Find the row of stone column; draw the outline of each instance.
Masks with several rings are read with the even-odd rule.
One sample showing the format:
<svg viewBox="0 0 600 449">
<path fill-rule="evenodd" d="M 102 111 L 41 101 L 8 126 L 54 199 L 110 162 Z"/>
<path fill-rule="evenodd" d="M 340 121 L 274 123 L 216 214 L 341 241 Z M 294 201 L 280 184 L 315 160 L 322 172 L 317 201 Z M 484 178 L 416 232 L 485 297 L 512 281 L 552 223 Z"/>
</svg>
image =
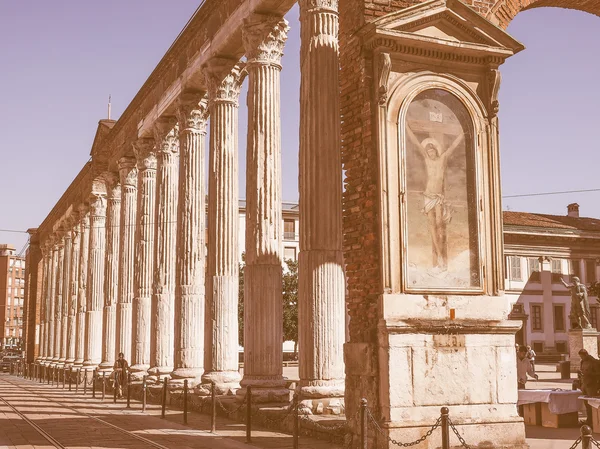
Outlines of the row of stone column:
<svg viewBox="0 0 600 449">
<path fill-rule="evenodd" d="M 256 398 L 271 402 L 289 398 L 282 372 L 282 260 L 280 84 L 281 60 L 289 26 L 280 16 L 257 14 L 247 19 L 242 35 L 248 61 L 231 69 L 231 60 L 214 58 L 203 68 L 209 92 L 184 92 L 177 101 L 177 115 L 158 118 L 152 136 L 141 138 L 133 144 L 133 154 L 118 160 L 118 172 L 107 172 L 96 180 L 89 202 L 78 207 L 43 249 L 44 297 L 40 335 L 40 360 L 51 363 L 110 369 L 120 351 L 131 361 L 133 373 L 215 383 L 222 391 L 240 389 L 238 369 L 238 153 L 237 130 L 240 86 L 246 73 L 249 81 L 246 187 L 245 358 L 242 390 L 249 385 L 257 387 Z M 344 289 L 341 225 L 341 181 L 337 23 L 337 2 L 330 0 L 302 0 L 301 5 L 302 39 L 301 143 L 300 154 L 300 241 L 299 272 L 300 386 L 306 398 L 343 396 Z M 210 116 L 210 157 L 208 169 L 208 242 L 205 242 L 205 137 Z"/>
</svg>

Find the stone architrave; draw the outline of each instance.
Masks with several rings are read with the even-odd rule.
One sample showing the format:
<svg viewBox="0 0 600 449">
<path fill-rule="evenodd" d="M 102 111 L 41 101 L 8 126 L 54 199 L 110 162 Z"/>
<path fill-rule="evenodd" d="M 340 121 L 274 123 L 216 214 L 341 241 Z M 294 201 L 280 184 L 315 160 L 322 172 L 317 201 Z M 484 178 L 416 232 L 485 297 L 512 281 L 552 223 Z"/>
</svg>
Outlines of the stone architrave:
<svg viewBox="0 0 600 449">
<path fill-rule="evenodd" d="M 155 134 L 157 167 L 156 172 L 156 203 L 154 219 L 155 239 L 153 292 L 152 303 L 150 361 L 151 366 L 149 373 L 159 379 L 173 371 L 174 361 L 174 342 L 176 258 L 177 222 L 178 192 L 179 157 L 179 139 L 177 121 L 175 117 L 164 117 L 157 120 L 154 127 Z"/>
<path fill-rule="evenodd" d="M 107 196 L 106 241 L 106 252 L 104 280 L 104 304 L 102 328 L 102 362 L 99 367 L 103 372 L 112 370 L 115 360 L 116 337 L 117 305 L 119 293 L 119 245 L 121 210 L 121 187 L 119 183 L 119 177 L 115 172 L 106 174 Z"/>
<path fill-rule="evenodd" d="M 90 224 L 90 214 L 88 205 L 82 206 L 79 208 L 80 214 L 80 245 L 78 283 L 77 308 L 75 346 L 75 357 L 74 366 L 80 367 L 83 366 L 84 359 L 86 326 L 87 295 L 88 281 L 88 272 Z"/>
<path fill-rule="evenodd" d="M 59 238 L 57 245 L 58 250 L 57 263 L 55 270 L 55 279 L 54 312 L 54 348 L 52 361 L 58 366 L 61 366 L 60 359 L 62 336 L 62 316 L 63 294 L 63 280 L 64 258 L 65 247 L 64 238 L 62 234 Z"/>
<path fill-rule="evenodd" d="M 205 292 L 205 219 L 205 142 L 208 108 L 204 93 L 185 93 L 178 100 L 177 109 L 179 125 L 180 153 L 178 205 L 177 218 L 177 241 L 174 342 L 175 346 L 173 379 L 188 379 L 193 385 L 198 383 L 203 372 Z"/>
<path fill-rule="evenodd" d="M 71 284 L 70 286 L 72 247 L 72 236 L 70 226 L 70 219 L 66 224 L 64 238 L 64 248 L 63 271 L 62 279 L 63 285 L 61 312 L 62 310 L 61 329 L 61 333 L 60 356 L 59 363 L 64 366 L 66 364 L 68 339 L 67 335 L 68 329 L 68 322 L 70 295 Z"/>
<path fill-rule="evenodd" d="M 568 331 L 569 339 L 569 349 L 570 371 L 577 373 L 580 369 L 581 359 L 578 353 L 580 350 L 584 349 L 591 355 L 595 357 L 598 353 L 598 337 L 600 333 L 593 328 L 589 329 L 572 329 Z"/>
<path fill-rule="evenodd" d="M 299 182 L 300 234 L 298 305 L 300 395 L 305 404 L 314 410 L 327 409 L 331 398 L 344 398 L 344 370 L 343 347 L 345 340 L 345 285 L 342 234 L 342 177 L 340 123 L 338 19 L 337 0 L 300 0 L 301 40 L 301 72 Z M 340 406 L 340 399 L 330 405 Z M 339 408 L 331 407 L 330 411 L 339 412 Z"/>
<path fill-rule="evenodd" d="M 239 252 L 238 234 L 239 198 L 238 171 L 238 128 L 239 98 L 243 77 L 243 69 L 240 63 L 230 70 L 231 60 L 216 58 L 211 60 L 206 68 L 209 91 L 210 125 L 209 180 L 208 203 L 207 302 L 205 325 L 205 373 L 202 377 L 202 384 L 214 383 L 220 395 L 239 389 L 241 377 L 238 371 L 238 340 Z M 209 392 L 209 387 L 201 390 Z"/>
<path fill-rule="evenodd" d="M 282 262 L 281 251 L 282 239 L 280 85 L 281 60 L 289 26 L 283 18 L 278 16 L 254 14 L 246 20 L 243 30 L 243 39 L 247 57 L 247 70 L 249 78 L 248 97 L 248 117 L 246 193 L 246 265 L 245 269 L 244 346 L 244 376 L 241 383 L 240 395 L 244 395 L 246 386 L 251 385 L 253 389 L 253 399 L 260 402 L 278 402 L 289 401 L 289 394 L 282 375 L 283 310 L 282 303 Z"/>
<path fill-rule="evenodd" d="M 135 237 L 137 206 L 137 170 L 135 157 L 124 157 L 119 160 L 119 169 L 121 188 L 121 208 L 119 254 L 119 268 L 118 283 L 119 289 L 117 309 L 117 320 L 116 353 L 122 352 L 129 363 L 132 359 L 132 306 L 134 295 L 135 247 Z"/>
<path fill-rule="evenodd" d="M 81 234 L 79 221 L 76 220 L 71 230 L 71 253 L 70 276 L 69 280 L 70 284 L 67 311 L 67 333 L 66 356 L 66 366 L 73 366 L 75 359 L 76 329 L 77 305 L 77 300 L 79 288 L 79 273 Z"/>
<path fill-rule="evenodd" d="M 135 377 L 143 376 L 150 366 L 151 315 L 152 282 L 154 254 L 154 230 L 156 179 L 156 163 L 155 142 L 153 138 L 144 138 L 136 140 L 134 147 L 138 168 L 138 190 L 135 243 L 135 261 L 133 314 L 132 315 L 133 333 L 131 369 Z"/>
<path fill-rule="evenodd" d="M 85 347 L 84 352 L 84 367 L 91 369 L 98 367 L 102 360 L 102 313 L 104 301 L 104 277 L 106 238 L 106 220 L 107 202 L 105 193 L 93 193 L 90 202 L 91 209 L 90 218 L 88 281 L 87 297 Z"/>
<path fill-rule="evenodd" d="M 58 256 L 59 248 L 55 243 L 52 247 L 52 257 L 50 273 L 50 285 L 48 293 L 48 302 L 47 317 L 48 321 L 47 344 L 47 362 L 50 364 L 54 364 L 58 361 L 58 357 L 54 358 L 55 328 L 55 324 L 56 284 L 58 264 Z"/>
</svg>

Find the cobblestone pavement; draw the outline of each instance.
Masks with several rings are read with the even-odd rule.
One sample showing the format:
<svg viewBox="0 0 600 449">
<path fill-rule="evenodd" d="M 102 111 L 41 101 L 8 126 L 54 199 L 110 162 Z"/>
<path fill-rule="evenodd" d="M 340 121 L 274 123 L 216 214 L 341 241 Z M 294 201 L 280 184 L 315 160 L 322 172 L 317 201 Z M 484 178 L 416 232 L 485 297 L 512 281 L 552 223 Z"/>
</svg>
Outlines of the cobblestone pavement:
<svg viewBox="0 0 600 449">
<path fill-rule="evenodd" d="M 0 379 L 0 449 L 47 449 L 62 447 L 71 449 L 90 448 L 116 449 L 125 448 L 192 449 L 227 449 L 256 448 L 283 449 L 292 448 L 292 436 L 262 429 L 253 430 L 252 444 L 245 444 L 245 428 L 243 424 L 219 418 L 217 422 L 217 432 L 213 434 L 207 431 L 210 427 L 210 417 L 190 412 L 187 425 L 182 425 L 182 411 L 168 409 L 166 419 L 160 419 L 160 406 L 150 404 L 142 415 L 140 402 L 132 401 L 132 410 L 127 410 L 124 403 L 112 404 L 112 398 L 108 398 L 103 402 L 99 399 L 92 399 L 89 390 L 84 397 L 81 390 L 77 393 L 3 374 Z M 300 437 L 300 447 L 304 449 L 341 449 L 332 443 Z"/>
</svg>

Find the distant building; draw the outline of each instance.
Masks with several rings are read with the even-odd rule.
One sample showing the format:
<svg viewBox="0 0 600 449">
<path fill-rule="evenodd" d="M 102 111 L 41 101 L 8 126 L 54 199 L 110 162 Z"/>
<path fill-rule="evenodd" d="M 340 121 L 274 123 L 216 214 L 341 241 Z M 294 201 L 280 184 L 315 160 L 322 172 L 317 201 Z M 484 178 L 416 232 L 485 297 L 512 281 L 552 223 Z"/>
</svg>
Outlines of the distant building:
<svg viewBox="0 0 600 449">
<path fill-rule="evenodd" d="M 564 216 L 518 212 L 504 212 L 504 239 L 506 294 L 514 298 L 514 304 L 510 318 L 523 321 L 523 326 L 516 336 L 517 343 L 531 345 L 537 353 L 551 354 L 568 353 L 568 332 L 571 327 L 569 318 L 571 297 L 569 292 L 561 283 L 561 278 L 570 283 L 573 276 L 578 276 L 582 282 L 588 286 L 600 278 L 600 219 L 579 217 L 579 205 L 575 203 L 568 206 L 568 214 Z M 589 296 L 592 326 L 599 329 L 600 308 L 596 298 Z"/>
<path fill-rule="evenodd" d="M 0 333 L 1 337 L 0 346 L 4 349 L 21 349 L 22 337 L 23 312 L 25 281 L 25 258 L 17 256 L 14 246 L 6 244 L 0 244 Z"/>
</svg>

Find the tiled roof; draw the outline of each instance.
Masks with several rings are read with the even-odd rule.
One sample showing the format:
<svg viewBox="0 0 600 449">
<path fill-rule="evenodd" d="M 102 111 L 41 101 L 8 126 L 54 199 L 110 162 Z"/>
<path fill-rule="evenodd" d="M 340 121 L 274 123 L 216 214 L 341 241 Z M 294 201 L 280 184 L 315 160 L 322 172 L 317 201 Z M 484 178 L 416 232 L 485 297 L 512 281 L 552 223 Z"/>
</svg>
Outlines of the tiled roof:
<svg viewBox="0 0 600 449">
<path fill-rule="evenodd" d="M 575 217 L 555 215 L 541 214 L 522 212 L 504 211 L 503 214 L 504 225 L 536 227 L 541 228 L 549 228 L 564 229 L 584 231 L 600 231 L 600 219 L 584 217 Z"/>
</svg>

